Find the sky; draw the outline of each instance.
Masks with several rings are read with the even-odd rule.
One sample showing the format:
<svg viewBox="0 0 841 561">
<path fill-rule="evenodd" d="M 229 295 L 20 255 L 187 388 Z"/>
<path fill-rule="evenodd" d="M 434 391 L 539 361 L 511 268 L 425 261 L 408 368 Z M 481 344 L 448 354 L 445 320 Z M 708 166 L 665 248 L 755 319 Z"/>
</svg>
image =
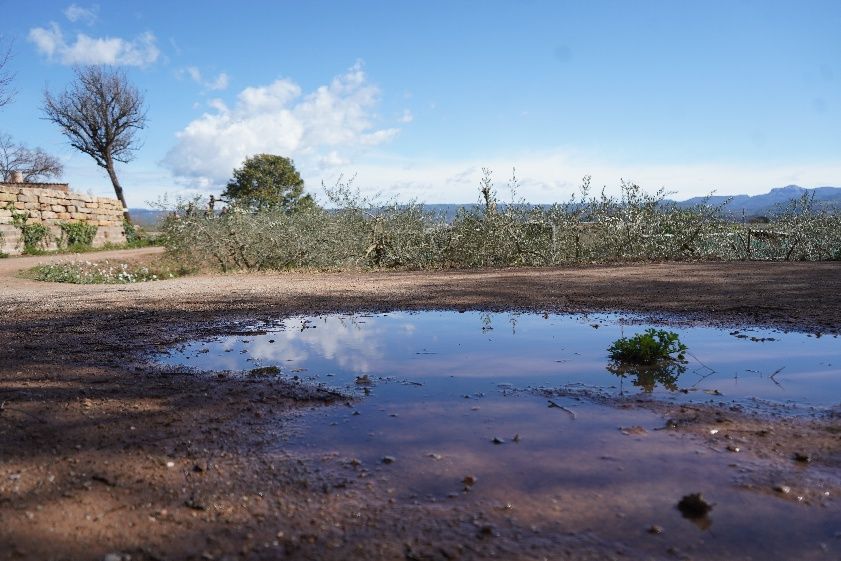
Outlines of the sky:
<svg viewBox="0 0 841 561">
<path fill-rule="evenodd" d="M 87 156 L 74 150 L 41 112 L 44 89 L 60 93 L 73 79 L 73 65 L 108 64 L 119 67 L 145 96 L 149 118 L 135 160 L 118 168 L 130 207 L 144 207 L 161 199 L 218 193 L 247 156 L 268 152 L 293 158 L 309 190 L 323 201 L 322 186 L 350 178 L 363 194 L 431 203 L 475 203 L 483 167 L 491 169 L 500 198 L 508 197 L 507 184 L 515 169 L 521 197 L 536 203 L 564 201 L 577 190 L 583 176 L 591 175 L 593 185 L 615 194 L 622 178 L 652 191 L 663 188 L 681 198 L 709 194 L 756 194 L 787 185 L 841 185 L 841 1 L 824 1 L 605 1 L 326 1 L 78 2 L 0 0 L 0 35 L 13 54 L 15 101 L 0 110 L 0 130 L 31 147 L 38 146 L 61 158 L 71 189 L 105 195 L 114 192 L 105 173 Z"/>
</svg>

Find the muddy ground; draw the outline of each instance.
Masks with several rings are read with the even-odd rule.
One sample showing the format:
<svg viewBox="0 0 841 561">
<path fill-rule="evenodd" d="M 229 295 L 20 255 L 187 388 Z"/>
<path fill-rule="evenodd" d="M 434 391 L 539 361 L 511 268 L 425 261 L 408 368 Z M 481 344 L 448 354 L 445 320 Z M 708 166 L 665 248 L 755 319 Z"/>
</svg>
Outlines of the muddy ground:
<svg viewBox="0 0 841 561">
<path fill-rule="evenodd" d="M 397 470 L 373 478 L 306 460 L 277 446 L 298 414 L 313 407 L 342 406 L 344 397 L 278 380 L 220 378 L 177 374 L 144 367 L 142 360 L 155 351 L 199 336 L 230 331 L 234 321 L 257 323 L 293 314 L 406 309 L 473 309 L 566 312 L 626 310 L 676 322 L 771 326 L 788 330 L 835 333 L 841 330 L 841 263 L 696 263 L 452 272 L 265 274 L 190 277 L 130 286 L 77 286 L 39 283 L 17 277 L 19 271 L 53 257 L 0 259 L 0 559 L 338 559 L 693 559 L 692 549 L 663 535 L 652 543 L 641 526 L 639 535 L 623 536 L 610 531 L 611 520 L 594 521 L 591 532 L 567 532 L 563 521 L 581 515 L 575 507 L 541 525 L 540 512 L 523 513 L 485 502 L 421 503 L 389 494 L 389 477 L 400 478 Z M 725 446 L 725 434 L 744 450 L 738 458 L 770 460 L 776 466 L 789 466 L 796 452 L 810 455 L 809 469 L 833 479 L 841 473 L 841 419 L 831 414 L 801 420 L 751 416 L 735 411 L 631 401 L 613 405 L 656 410 L 689 445 L 704 449 Z M 837 543 L 806 549 L 795 539 L 779 559 L 831 559 Z M 145 259 L 158 249 L 95 255 L 95 259 Z M 774 495 L 774 473 L 757 473 L 750 482 Z M 721 552 L 717 559 L 743 558 L 735 552 Z M 814 498 L 818 508 L 838 508 Z"/>
</svg>

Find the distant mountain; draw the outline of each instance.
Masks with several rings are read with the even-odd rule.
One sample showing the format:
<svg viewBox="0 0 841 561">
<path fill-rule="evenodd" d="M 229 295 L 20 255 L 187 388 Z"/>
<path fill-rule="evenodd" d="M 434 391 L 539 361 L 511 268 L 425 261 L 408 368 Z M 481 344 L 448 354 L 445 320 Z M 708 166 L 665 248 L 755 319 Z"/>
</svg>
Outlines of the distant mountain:
<svg viewBox="0 0 841 561">
<path fill-rule="evenodd" d="M 814 194 L 814 202 L 822 207 L 841 210 L 841 187 L 820 187 L 809 189 L 794 185 L 776 188 L 765 194 L 757 195 L 713 196 L 708 199 L 711 205 L 720 205 L 731 199 L 723 208 L 725 213 L 740 218 L 743 212 L 746 217 L 766 216 L 778 211 L 791 201 L 800 198 L 805 193 Z M 153 229 L 166 212 L 161 210 L 134 208 L 130 210 L 133 221 L 147 229 Z M 467 204 L 425 204 L 425 209 L 443 216 L 446 221 L 452 221 L 460 208 L 479 209 L 484 205 L 469 203 Z M 702 197 L 694 197 L 675 203 L 683 208 L 703 203 L 706 199 Z M 537 205 L 545 208 L 551 205 Z"/>
<path fill-rule="evenodd" d="M 129 212 L 133 223 L 142 227 L 148 230 L 152 230 L 156 229 L 158 221 L 165 216 L 166 211 L 153 209 L 139 208 L 129 208 Z"/>
<path fill-rule="evenodd" d="M 730 200 L 723 208 L 726 213 L 734 215 L 740 215 L 744 212 L 745 216 L 765 216 L 778 211 L 791 201 L 799 199 L 806 193 L 814 194 L 814 203 L 823 207 L 841 209 L 841 187 L 820 187 L 809 189 L 795 185 L 790 185 L 783 187 L 775 188 L 765 194 L 757 195 L 713 196 L 709 198 L 709 204 L 718 205 Z M 703 197 L 695 197 L 676 203 L 680 206 L 687 207 L 702 203 L 706 199 Z"/>
</svg>

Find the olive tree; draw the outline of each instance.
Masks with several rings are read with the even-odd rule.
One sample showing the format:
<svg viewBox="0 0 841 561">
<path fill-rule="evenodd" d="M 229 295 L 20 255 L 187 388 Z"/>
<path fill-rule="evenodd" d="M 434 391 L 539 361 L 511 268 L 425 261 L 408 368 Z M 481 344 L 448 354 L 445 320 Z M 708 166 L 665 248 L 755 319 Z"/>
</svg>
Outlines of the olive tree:
<svg viewBox="0 0 841 561">
<path fill-rule="evenodd" d="M 116 195 L 124 206 L 125 219 L 130 220 L 122 186 L 116 173 L 115 162 L 126 163 L 132 160 L 140 144 L 137 134 L 146 126 L 146 110 L 143 96 L 137 88 L 130 83 L 122 71 L 108 67 L 98 66 L 76 67 L 74 81 L 65 91 L 55 96 L 45 89 L 43 110 L 46 119 L 57 125 L 73 147 L 93 158 L 96 164 L 107 171 Z"/>
<path fill-rule="evenodd" d="M 291 213 L 311 207 L 315 204 L 311 196 L 304 193 L 304 182 L 291 159 L 281 156 L 269 154 L 260 154 L 246 158 L 241 168 L 234 169 L 232 178 L 228 183 L 221 198 L 233 204 L 254 209 L 276 209 Z"/>
</svg>

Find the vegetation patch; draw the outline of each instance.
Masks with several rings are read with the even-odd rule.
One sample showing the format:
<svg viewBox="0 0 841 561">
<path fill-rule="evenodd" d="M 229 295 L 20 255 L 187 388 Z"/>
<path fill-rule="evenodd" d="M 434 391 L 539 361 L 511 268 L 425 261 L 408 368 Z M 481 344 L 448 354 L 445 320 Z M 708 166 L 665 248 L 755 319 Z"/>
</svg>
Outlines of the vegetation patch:
<svg viewBox="0 0 841 561">
<path fill-rule="evenodd" d="M 173 267 L 162 264 L 135 264 L 111 262 L 106 260 L 98 262 L 84 261 L 77 261 L 53 264 L 42 264 L 30 270 L 29 277 L 40 281 L 79 284 L 129 284 L 154 281 L 178 277 L 188 274 L 188 270 L 182 267 Z"/>
<path fill-rule="evenodd" d="M 77 221 L 79 222 L 66 222 L 59 224 L 62 234 L 62 245 L 69 248 L 88 248 L 92 246 L 98 227 L 87 222 Z"/>
<path fill-rule="evenodd" d="M 50 233 L 46 226 L 40 223 L 32 223 L 28 221 L 28 212 L 19 212 L 10 204 L 6 207 L 11 213 L 12 225 L 21 231 L 21 242 L 23 246 L 23 253 L 30 254 L 37 254 L 43 252 L 50 238 Z"/>
<path fill-rule="evenodd" d="M 612 360 L 606 369 L 620 378 L 631 378 L 634 386 L 640 387 L 643 391 L 652 392 L 658 384 L 671 391 L 676 391 L 678 378 L 685 370 L 687 346 L 681 342 L 677 333 L 650 328 L 629 338 L 623 337 L 613 342 L 607 350 Z"/>
<path fill-rule="evenodd" d="M 234 201 L 221 210 L 214 208 L 215 200 L 194 199 L 176 204 L 162 224 L 162 239 L 173 258 L 219 270 L 349 269 L 366 268 L 430 269 L 529 266 L 555 266 L 567 264 L 678 260 L 829 260 L 841 258 L 841 213 L 816 207 L 808 196 L 779 211 L 768 224 L 738 224 L 725 219 L 720 207 L 703 203 L 686 209 L 668 201 L 664 190 L 649 194 L 633 183 L 622 183 L 620 196 L 593 195 L 586 177 L 579 193 L 564 204 L 532 205 L 518 198 L 516 175 L 509 181 L 510 201 L 499 202 L 488 169 L 480 184 L 480 204 L 461 208 L 453 219 L 413 203 L 365 199 L 346 181 L 326 189 L 329 209 L 306 203 L 297 206 L 240 204 Z"/>
<path fill-rule="evenodd" d="M 664 361 L 684 361 L 687 349 L 686 345 L 681 342 L 677 333 L 650 328 L 644 332 L 629 338 L 623 337 L 613 342 L 608 349 L 611 358 L 616 361 L 641 365 L 651 365 Z"/>
</svg>

